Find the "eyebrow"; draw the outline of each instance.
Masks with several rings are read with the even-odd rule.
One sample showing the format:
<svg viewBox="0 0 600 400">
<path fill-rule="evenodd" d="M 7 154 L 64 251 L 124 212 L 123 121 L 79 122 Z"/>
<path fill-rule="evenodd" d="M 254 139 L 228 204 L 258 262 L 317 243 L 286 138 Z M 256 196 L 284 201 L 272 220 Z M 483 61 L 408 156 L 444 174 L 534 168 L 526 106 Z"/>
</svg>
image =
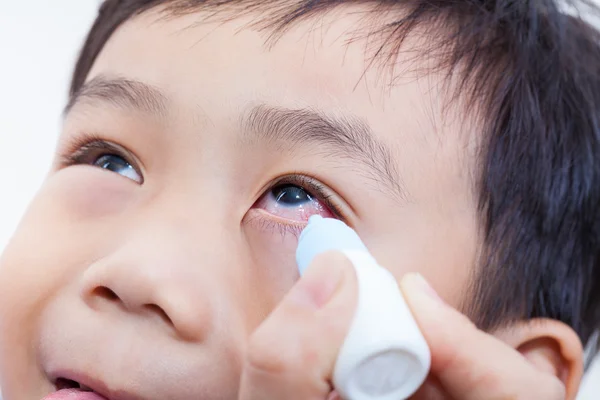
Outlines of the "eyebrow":
<svg viewBox="0 0 600 400">
<path fill-rule="evenodd" d="M 319 111 L 310 109 L 290 109 L 273 107 L 266 105 L 260 105 L 253 108 L 247 117 L 242 118 L 242 130 L 249 139 L 272 144 L 279 150 L 290 150 L 301 146 L 312 145 L 320 149 L 325 154 L 329 155 L 334 159 L 346 159 L 363 167 L 362 174 L 374 183 L 376 189 L 398 201 L 406 200 L 407 194 L 401 181 L 399 173 L 389 148 L 376 139 L 368 124 L 361 119 L 347 116 L 341 117 L 328 116 Z"/>
<path fill-rule="evenodd" d="M 87 82 L 80 89 L 69 101 L 64 111 L 65 116 L 77 105 L 85 103 L 89 103 L 93 104 L 94 102 L 109 103 L 119 108 L 135 110 L 139 110 L 149 114 L 165 115 L 167 109 L 168 101 L 167 97 L 158 89 L 148 84 L 139 81 L 122 78 L 109 78 L 102 76 L 98 76 Z"/>
<path fill-rule="evenodd" d="M 301 147 L 314 146 L 333 159 L 344 159 L 363 167 L 359 171 L 365 178 L 373 182 L 375 189 L 397 201 L 406 201 L 407 195 L 389 147 L 377 140 L 368 124 L 358 117 L 342 116 L 331 116 L 313 109 L 291 109 L 275 107 L 263 104 L 251 108 L 249 113 L 243 115 L 241 119 L 241 139 L 247 143 L 259 142 L 272 145 L 279 150 L 291 150 Z M 79 104 L 107 103 L 119 108 L 134 111 L 140 111 L 152 115 L 166 116 L 169 106 L 169 99 L 160 89 L 139 81 L 121 78 L 111 78 L 99 76 L 84 84 L 80 90 L 71 98 L 65 109 L 65 116 Z"/>
</svg>

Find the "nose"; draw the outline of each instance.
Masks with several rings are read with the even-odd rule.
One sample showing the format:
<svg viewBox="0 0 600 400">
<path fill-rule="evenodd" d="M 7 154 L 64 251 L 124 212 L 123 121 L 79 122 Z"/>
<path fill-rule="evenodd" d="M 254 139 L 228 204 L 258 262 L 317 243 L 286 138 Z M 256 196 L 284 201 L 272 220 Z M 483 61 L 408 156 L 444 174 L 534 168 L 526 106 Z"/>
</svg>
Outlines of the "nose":
<svg viewBox="0 0 600 400">
<path fill-rule="evenodd" d="M 90 265 L 84 273 L 81 295 L 88 306 L 98 312 L 125 315 L 130 321 L 132 316 L 142 324 L 160 325 L 162 329 L 174 331 L 177 336 L 186 341 L 203 341 L 213 328 L 215 313 L 215 287 L 220 287 L 215 280 L 219 279 L 218 274 L 207 273 L 206 261 L 212 264 L 217 262 L 208 252 L 211 246 L 206 246 L 202 249 L 197 249 L 185 242 L 185 237 L 174 232 L 167 232 L 163 227 L 160 235 L 148 228 L 129 236 L 129 240 L 121 245 L 108 256 Z M 213 247 L 220 247 L 213 243 Z"/>
</svg>

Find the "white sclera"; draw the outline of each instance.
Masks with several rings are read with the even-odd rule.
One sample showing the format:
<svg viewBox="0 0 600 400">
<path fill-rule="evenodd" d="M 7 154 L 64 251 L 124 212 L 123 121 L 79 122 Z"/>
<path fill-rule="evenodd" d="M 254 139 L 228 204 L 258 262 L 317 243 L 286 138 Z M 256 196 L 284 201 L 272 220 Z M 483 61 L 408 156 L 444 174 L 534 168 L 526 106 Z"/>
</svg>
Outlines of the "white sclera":
<svg viewBox="0 0 600 400">
<path fill-rule="evenodd" d="M 349 400 L 399 400 L 408 398 L 420 387 L 428 375 L 430 366 L 430 351 L 404 299 L 392 274 L 378 265 L 356 233 L 341 221 L 312 216 L 308 225 L 301 235 L 296 255 L 299 270 L 302 275 L 316 255 L 333 250 L 341 251 L 350 259 L 356 271 L 358 286 L 358 298 L 356 311 L 348 333 L 338 356 L 334 372 L 333 383 L 342 398 Z"/>
</svg>

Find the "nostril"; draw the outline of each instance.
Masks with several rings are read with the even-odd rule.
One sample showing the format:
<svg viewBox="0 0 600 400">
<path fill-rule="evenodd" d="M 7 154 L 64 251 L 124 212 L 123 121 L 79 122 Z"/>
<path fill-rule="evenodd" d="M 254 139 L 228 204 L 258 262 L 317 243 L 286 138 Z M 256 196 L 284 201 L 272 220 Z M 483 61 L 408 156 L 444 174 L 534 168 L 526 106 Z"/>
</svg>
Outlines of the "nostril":
<svg viewBox="0 0 600 400">
<path fill-rule="evenodd" d="M 106 287 L 102 286 L 98 287 L 93 290 L 93 295 L 111 301 L 115 301 L 119 300 L 119 296 L 112 290 Z"/>
<path fill-rule="evenodd" d="M 148 304 L 144 307 L 153 313 L 158 315 L 164 322 L 170 325 L 174 325 L 172 321 L 164 310 L 159 306 L 155 304 Z"/>
</svg>

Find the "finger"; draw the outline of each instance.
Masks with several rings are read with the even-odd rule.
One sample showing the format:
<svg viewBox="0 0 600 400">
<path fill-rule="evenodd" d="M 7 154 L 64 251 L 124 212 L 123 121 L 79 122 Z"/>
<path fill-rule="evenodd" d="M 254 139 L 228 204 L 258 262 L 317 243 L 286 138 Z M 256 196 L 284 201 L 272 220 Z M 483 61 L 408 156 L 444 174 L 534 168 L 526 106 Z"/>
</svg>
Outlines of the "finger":
<svg viewBox="0 0 600 400">
<path fill-rule="evenodd" d="M 446 400 L 451 399 L 450 395 L 446 392 L 444 390 L 439 382 L 435 376 L 430 375 L 419 389 L 414 395 L 410 397 L 410 400 Z"/>
<path fill-rule="evenodd" d="M 431 372 L 439 381 L 444 390 L 453 398 L 465 400 L 512 399 L 563 399 L 565 395 L 564 387 L 558 378 L 540 372 L 529 364 L 523 356 L 514 349 L 491 335 L 479 330 L 463 315 L 442 301 L 420 275 L 409 274 L 401 282 L 402 291 L 420 327 L 431 350 L 432 358 Z"/>
<path fill-rule="evenodd" d="M 290 400 L 326 400 L 332 389 L 329 383 L 338 353 L 347 333 L 355 310 L 357 290 L 356 278 L 352 264 L 342 253 L 328 253 L 316 258 L 303 277 L 292 289 L 280 304 L 258 329 L 251 338 L 243 371 L 239 399 L 244 400 L 285 399 Z"/>
</svg>

